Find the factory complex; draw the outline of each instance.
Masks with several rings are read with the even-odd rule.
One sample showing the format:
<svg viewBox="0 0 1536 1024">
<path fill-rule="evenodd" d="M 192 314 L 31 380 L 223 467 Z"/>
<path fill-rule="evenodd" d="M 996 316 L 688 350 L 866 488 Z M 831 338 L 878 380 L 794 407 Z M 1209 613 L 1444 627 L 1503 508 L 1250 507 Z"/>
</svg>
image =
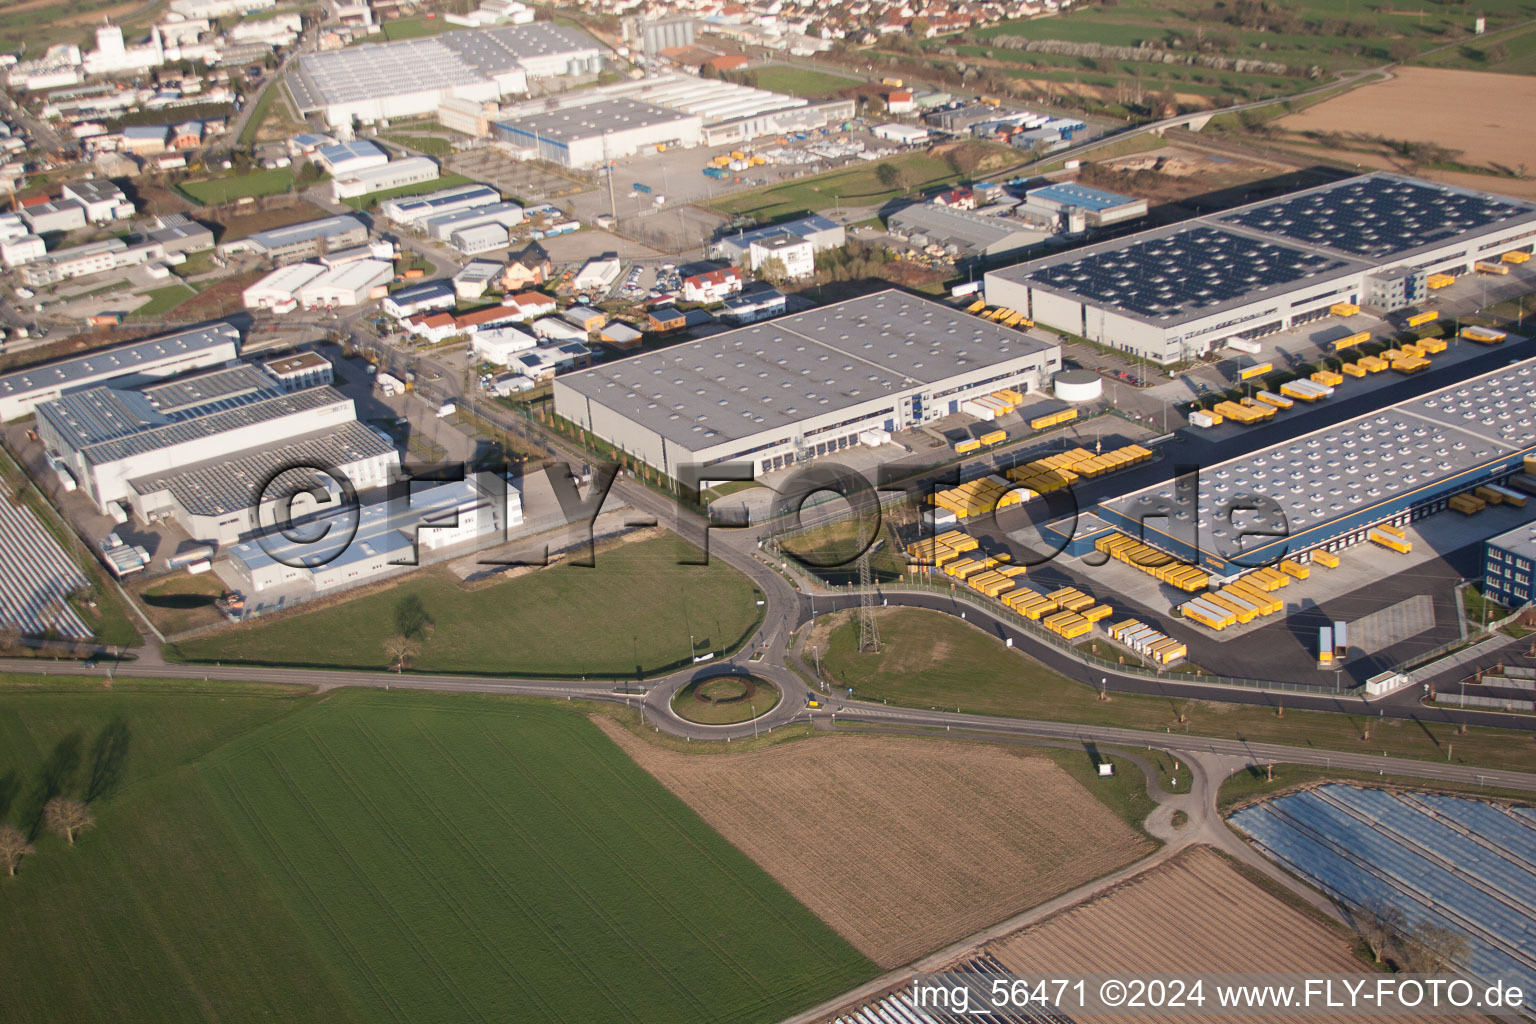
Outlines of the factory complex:
<svg viewBox="0 0 1536 1024">
<path fill-rule="evenodd" d="M 985 275 L 986 302 L 1014 309 L 1034 320 L 1162 365 L 1202 356 L 1232 339 L 1254 339 L 1328 316 L 1332 307 L 1341 303 L 1389 311 L 1420 303 L 1428 293 L 1430 276 L 1470 274 L 1476 264 L 1515 249 L 1529 251 L 1536 240 L 1536 205 L 1519 200 L 1378 172 L 1003 268 Z"/>
<path fill-rule="evenodd" d="M 1536 450 L 1536 359 L 1524 361 L 1201 470 L 1194 500 L 1167 483 L 1102 503 L 1095 511 L 1108 526 L 1218 577 L 1232 578 L 1255 566 L 1318 550 L 1332 552 L 1373 538 L 1374 527 L 1394 528 L 1445 509 L 1453 497 L 1524 474 L 1525 458 Z M 1101 533 L 1090 530 L 1073 537 L 1068 554 L 1086 554 Z"/>
<path fill-rule="evenodd" d="M 681 465 L 746 460 L 764 473 L 861 443 L 863 433 L 906 429 L 958 411 L 963 401 L 1008 387 L 1027 394 L 1039 391 L 1062 365 L 1059 345 L 899 291 L 886 290 L 554 378 L 556 413 L 672 477 Z"/>
<path fill-rule="evenodd" d="M 595 74 L 602 68 L 605 49 L 577 30 L 545 21 L 480 30 L 446 32 L 436 36 L 303 55 L 285 81 L 301 117 L 317 112 L 328 125 L 339 126 L 435 113 L 444 100 L 496 101 L 505 96 L 527 94 L 530 80 L 560 76 Z"/>
<path fill-rule="evenodd" d="M 494 136 L 522 158 L 542 160 L 573 168 L 593 167 L 647 150 L 732 143 L 780 133 L 813 129 L 853 117 L 853 100 L 818 102 L 718 80 L 703 79 L 673 73 L 575 91 L 503 108 L 494 125 Z"/>
</svg>

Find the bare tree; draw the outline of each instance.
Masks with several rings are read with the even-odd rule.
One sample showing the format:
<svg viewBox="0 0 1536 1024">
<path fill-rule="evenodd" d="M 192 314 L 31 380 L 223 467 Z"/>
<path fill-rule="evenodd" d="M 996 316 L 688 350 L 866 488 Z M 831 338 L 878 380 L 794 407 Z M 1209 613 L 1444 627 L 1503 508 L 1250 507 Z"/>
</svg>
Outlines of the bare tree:
<svg viewBox="0 0 1536 1024">
<path fill-rule="evenodd" d="M 73 845 L 76 833 L 86 830 L 94 825 L 94 819 L 87 805 L 82 801 L 60 796 L 51 799 L 45 804 L 44 811 L 45 824 L 49 830 L 65 838 L 69 844 Z"/>
<path fill-rule="evenodd" d="M 1362 905 L 1353 916 L 1355 927 L 1370 949 L 1374 960 L 1378 963 L 1383 962 L 1391 945 L 1403 927 L 1403 913 L 1394 906 L 1373 900 Z"/>
<path fill-rule="evenodd" d="M 1401 934 L 1399 943 L 1404 961 L 1404 970 L 1416 973 L 1439 974 L 1455 962 L 1464 961 L 1469 951 L 1467 941 L 1462 934 L 1440 925 L 1424 924 L 1411 929 L 1405 929 Z"/>
<path fill-rule="evenodd" d="M 397 673 L 402 672 L 407 662 L 419 653 L 419 645 L 409 637 L 401 635 L 394 635 L 385 639 L 383 643 L 383 649 Z"/>
<path fill-rule="evenodd" d="M 14 876 L 21 860 L 25 856 L 36 851 L 21 830 L 10 824 L 0 825 L 0 863 L 4 863 L 9 876 Z"/>
</svg>

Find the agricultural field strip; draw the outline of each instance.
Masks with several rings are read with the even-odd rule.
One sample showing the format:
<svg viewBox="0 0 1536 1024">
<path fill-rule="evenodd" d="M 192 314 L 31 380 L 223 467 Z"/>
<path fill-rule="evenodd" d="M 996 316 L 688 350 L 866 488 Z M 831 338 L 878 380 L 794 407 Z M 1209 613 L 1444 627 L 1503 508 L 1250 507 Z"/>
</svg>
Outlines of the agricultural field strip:
<svg viewBox="0 0 1536 1024">
<path fill-rule="evenodd" d="M 384 831 L 399 855 L 391 860 L 410 863 L 418 880 L 430 875 L 435 889 L 434 901 L 453 912 L 454 926 L 477 939 L 476 947 L 493 947 L 495 941 L 474 927 L 473 916 L 462 902 L 453 900 L 436 881 L 437 875 L 451 876 L 453 871 L 440 862 L 429 865 L 409 852 L 405 839 L 388 826 L 391 820 L 406 820 L 374 799 L 363 799 L 360 780 L 343 766 L 348 760 L 330 748 L 308 723 L 298 723 L 264 735 L 276 743 L 298 727 L 301 738 L 365 811 L 370 822 Z M 437 983 L 461 1005 L 474 998 L 451 985 L 442 968 L 422 944 L 428 940 L 418 932 L 410 932 L 378 887 L 377 871 L 369 873 L 339 845 L 340 837 L 326 826 L 324 811 L 302 794 L 274 748 L 267 746 L 258 750 L 289 798 L 301 807 L 311 824 L 326 837 L 327 854 L 339 858 L 343 884 L 361 890 L 360 896 L 383 914 L 391 930 L 398 930 L 411 944 L 413 952 L 435 971 Z M 538 876 L 560 879 L 560 890 L 577 894 L 583 905 L 612 931 L 608 938 L 645 960 L 647 984 L 662 982 L 703 1019 L 720 1007 L 703 1003 L 710 993 L 683 989 L 675 965 L 666 965 L 644 952 L 645 946 L 633 929 L 624 930 L 551 852 L 523 838 L 519 846 L 539 863 Z M 461 833 L 455 849 L 468 852 L 478 873 L 496 876 L 486 883 L 513 904 L 538 928 L 550 951 L 567 970 L 578 966 L 585 975 L 577 986 L 605 995 L 607 1012 L 615 1019 L 644 1019 L 632 1015 L 623 1018 L 624 995 L 595 974 L 583 956 L 591 952 L 562 943 L 545 919 L 505 881 L 469 838 Z M 391 986 L 368 969 L 356 947 L 345 939 L 346 929 L 327 912 L 325 902 L 306 881 L 318 870 L 311 863 L 305 874 L 283 853 L 251 802 L 245 789 L 235 795 L 245 816 L 253 823 L 325 924 L 386 1007 L 399 1019 L 410 1019 L 411 1008 L 385 996 Z M 389 749 L 386 741 L 350 715 L 348 721 L 367 744 L 365 762 L 385 764 L 399 782 L 388 791 L 408 793 L 414 803 L 408 817 L 433 819 L 449 835 L 459 831 Z M 480 805 L 474 816 L 501 826 L 496 835 L 521 835 L 528 827 L 498 809 L 503 802 L 432 734 L 425 724 L 418 724 L 417 732 Z M 707 914 L 696 920 L 670 900 L 666 889 L 633 870 L 620 868 L 624 890 L 644 892 L 665 907 L 672 923 L 722 963 L 733 963 L 733 952 L 708 939 L 710 922 Z M 734 1004 L 730 1019 L 778 1015 L 784 1007 L 785 988 L 782 982 L 770 981 L 753 975 L 737 957 L 733 965 L 735 979 L 752 979 L 753 1000 Z M 826 944 L 836 940 L 830 931 L 821 939 L 799 931 L 800 944 L 817 955 L 816 962 L 829 964 L 824 972 L 804 971 L 794 977 L 819 990 L 850 981 L 846 964 L 832 962 L 838 952 Z M 643 864 L 675 857 L 675 850 L 658 848 L 650 858 L 633 849 L 618 851 L 593 828 L 551 805 L 544 812 L 566 825 L 576 824 L 605 851 L 608 865 L 622 865 L 631 860 Z M 782 928 L 795 929 L 795 923 L 784 916 L 794 903 L 786 900 L 781 907 L 765 900 L 756 879 L 743 879 L 730 890 L 738 894 L 752 892 L 758 904 L 758 918 L 775 920 Z M 740 879 L 742 867 L 755 871 L 743 857 L 735 866 L 719 859 L 724 846 L 713 855 L 699 845 L 698 838 L 674 826 L 664 834 L 682 837 L 713 868 Z M 531 777 L 537 775 L 504 740 L 481 727 L 481 738 L 496 749 L 498 760 Z M 660 791 L 646 794 L 638 776 L 626 772 L 608 778 L 626 779 L 630 797 L 652 807 Z M 575 1018 L 546 1002 L 534 1002 L 548 1020 L 586 1020 L 590 1015 L 582 1010 Z M 606 743 L 592 731 L 582 740 L 587 749 L 598 755 Z M 595 793 L 608 793 L 597 781 L 579 783 Z M 656 820 L 665 821 L 674 808 L 657 808 Z M 233 792 L 234 778 L 223 768 L 224 782 Z M 540 792 L 550 802 L 546 786 L 534 785 L 529 792 Z M 516 981 L 503 959 L 501 965 L 508 980 Z M 623 757 L 617 750 L 607 747 L 608 757 Z M 518 989 L 531 997 L 535 994 L 522 987 Z"/>
<path fill-rule="evenodd" d="M 61 635 L 75 639 L 89 639 L 93 634 L 65 599 L 69 593 L 88 586 L 89 582 L 30 508 L 7 500 L 0 501 L 0 584 L 0 621 L 18 626 L 28 633 L 42 633 L 49 624 Z M 57 617 L 52 623 L 45 623 L 47 606 L 56 601 Z"/>
<path fill-rule="evenodd" d="M 1522 939 L 1535 908 L 1524 894 L 1536 892 L 1536 870 L 1528 859 L 1480 844 L 1431 815 L 1433 811 L 1449 816 L 1457 798 L 1424 797 L 1411 803 L 1383 791 L 1331 785 L 1257 804 L 1233 814 L 1232 821 L 1275 858 L 1351 906 L 1382 900 L 1400 908 L 1411 922 L 1434 921 L 1466 935 L 1471 949 L 1465 967 L 1483 978 L 1517 978 L 1536 997 L 1536 959 Z M 1506 845 L 1513 850 L 1536 848 L 1536 817 L 1512 811 L 1498 820 L 1479 817 L 1479 827 L 1502 829 Z"/>
<path fill-rule="evenodd" d="M 976 796 L 977 803 L 999 802 L 996 814 L 1010 813 L 1007 828 L 987 816 L 951 811 L 954 792 L 970 792 L 1007 772 L 1017 781 L 1021 771 L 1036 775 L 1029 790 L 1037 797 L 1048 791 L 1062 802 L 1091 797 L 1050 762 L 966 751 L 934 758 L 932 749 L 913 751 L 901 746 L 909 741 L 849 737 L 762 751 L 732 761 L 732 775 L 683 755 L 652 751 L 616 737 L 631 755 L 857 947 L 886 966 L 900 963 L 1103 873 L 1072 857 L 1023 856 L 1022 849 L 1041 834 L 1028 810 L 1003 806 L 1008 790 Z M 1146 845 L 1100 808 L 1083 807 L 1071 835 L 1048 828 L 1047 846 L 1092 834 L 1099 850 L 1114 849 L 1121 858 L 1101 867 L 1108 871 L 1144 852 Z M 819 802 L 806 811 L 808 792 L 834 802 L 841 827 L 837 833 L 806 833 L 807 823 L 824 820 Z M 828 866 L 840 877 L 835 891 L 807 880 Z M 879 863 L 871 862 L 866 851 L 884 848 L 888 853 Z M 837 779 L 832 788 L 811 784 L 810 777 Z M 908 770 L 921 753 L 922 773 Z M 933 827 L 914 828 L 913 819 L 924 819 Z M 935 813 L 914 815 L 913 808 L 928 808 Z"/>
<path fill-rule="evenodd" d="M 1194 847 L 1149 872 L 1137 876 L 1100 895 L 988 946 L 988 950 L 1007 970 L 1021 974 L 1062 973 L 1116 973 L 1139 974 L 1239 973 L 1259 970 L 1316 974 L 1361 972 L 1366 966 L 1351 954 L 1352 941 L 1253 884 L 1209 847 Z M 1339 1024 L 1380 1024 L 1388 1018 L 1341 1014 L 1328 1019 Z M 1139 1024 L 1175 1024 L 1187 1017 L 1151 1015 L 1138 1017 Z M 1245 1015 L 1250 1024 L 1283 1023 L 1296 1017 Z M 1110 1023 L 1123 1018 L 1079 1016 L 1076 1024 Z M 1263 950 L 1263 964 L 1255 963 L 1254 950 Z M 1460 1021 L 1482 1020 L 1477 1017 L 1458 1017 Z"/>
</svg>

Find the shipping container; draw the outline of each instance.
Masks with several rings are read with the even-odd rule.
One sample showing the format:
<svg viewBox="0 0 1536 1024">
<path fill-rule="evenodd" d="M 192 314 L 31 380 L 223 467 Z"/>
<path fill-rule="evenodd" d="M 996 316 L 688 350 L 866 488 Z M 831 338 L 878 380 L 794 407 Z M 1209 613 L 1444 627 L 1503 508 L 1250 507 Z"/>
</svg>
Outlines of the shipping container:
<svg viewBox="0 0 1536 1024">
<path fill-rule="evenodd" d="M 1415 313 L 1409 316 L 1406 321 L 1408 326 L 1414 327 L 1435 321 L 1439 315 L 1439 310 L 1429 310 Z"/>
<path fill-rule="evenodd" d="M 1330 314 L 1341 317 L 1349 317 L 1359 314 L 1360 308 L 1357 304 L 1345 302 L 1341 302 L 1332 305 L 1329 310 Z"/>
<path fill-rule="evenodd" d="M 1337 554 L 1323 549 L 1317 549 L 1311 552 L 1311 561 L 1330 569 L 1339 567 L 1340 559 Z"/>
<path fill-rule="evenodd" d="M 1482 273 L 1502 276 L 1509 274 L 1510 270 L 1508 265 L 1502 262 L 1479 261 L 1474 264 L 1474 268 L 1477 272 Z"/>
<path fill-rule="evenodd" d="M 1501 254 L 1501 260 L 1506 263 L 1513 264 L 1523 264 L 1530 260 L 1531 253 L 1521 250 L 1513 250 Z"/>
<path fill-rule="evenodd" d="M 1451 275 L 1443 273 L 1435 273 L 1426 276 L 1426 285 L 1429 289 L 1434 290 L 1448 286 L 1455 282 L 1455 277 Z"/>
<path fill-rule="evenodd" d="M 1470 325 L 1460 329 L 1460 336 L 1482 344 L 1495 344 L 1503 342 L 1507 336 L 1504 332 L 1476 325 Z"/>
</svg>

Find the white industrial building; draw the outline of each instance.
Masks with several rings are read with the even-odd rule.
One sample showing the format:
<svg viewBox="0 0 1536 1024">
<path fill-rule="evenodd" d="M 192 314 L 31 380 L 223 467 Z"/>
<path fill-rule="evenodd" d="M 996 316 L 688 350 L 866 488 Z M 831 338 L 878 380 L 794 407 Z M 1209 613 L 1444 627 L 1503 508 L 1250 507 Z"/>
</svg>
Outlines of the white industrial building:
<svg viewBox="0 0 1536 1024">
<path fill-rule="evenodd" d="M 846 230 L 843 226 L 820 214 L 814 214 L 795 220 L 749 230 L 741 230 L 722 236 L 711 245 L 710 254 L 713 258 L 746 264 L 749 270 L 757 269 L 749 261 L 749 251 L 752 243 L 781 235 L 790 235 L 809 242 L 814 253 L 840 248 L 846 244 Z"/>
<path fill-rule="evenodd" d="M 300 289 L 326 273 L 325 267 L 315 263 L 303 262 L 284 266 L 267 275 L 246 289 L 242 294 L 243 305 L 248 309 L 267 309 L 286 311 L 293 309 Z"/>
<path fill-rule="evenodd" d="M 513 148 L 514 155 L 573 168 L 592 167 L 661 146 L 692 147 L 702 143 L 703 118 L 632 98 L 589 95 L 594 90 L 584 90 L 573 95 L 587 102 L 572 102 L 552 108 L 539 101 L 505 109 L 495 128 L 497 139 Z"/>
<path fill-rule="evenodd" d="M 457 299 L 474 300 L 483 297 L 493 283 L 500 279 L 504 269 L 503 263 L 493 260 L 473 260 L 460 269 L 452 278 L 452 290 Z"/>
<path fill-rule="evenodd" d="M 433 181 L 440 177 L 439 166 L 435 160 L 424 156 L 413 156 L 357 171 L 350 171 L 332 180 L 332 196 L 335 201 L 387 190 Z"/>
<path fill-rule="evenodd" d="M 508 200 L 465 209 L 461 209 L 438 214 L 417 224 L 435 239 L 446 242 L 454 232 L 486 224 L 495 224 L 505 229 L 519 225 L 524 219 L 524 212 L 521 206 Z"/>
<path fill-rule="evenodd" d="M 299 287 L 296 293 L 297 302 L 307 310 L 347 308 L 362 305 L 375 295 L 375 289 L 383 289 L 394 276 L 392 264 L 378 260 L 362 260 L 333 267 Z"/>
<path fill-rule="evenodd" d="M 388 153 L 375 144 L 365 140 L 321 146 L 312 153 L 309 159 L 333 177 L 340 177 L 386 165 L 390 159 Z"/>
<path fill-rule="evenodd" d="M 62 233 L 82 228 L 87 224 L 86 207 L 72 199 L 60 199 L 21 207 L 20 215 L 34 234 L 41 235 L 58 232 Z"/>
<path fill-rule="evenodd" d="M 1071 233 L 1100 228 L 1147 215 L 1147 200 L 1122 195 L 1072 182 L 1059 182 L 1026 190 L 1024 207 L 1026 211 L 1056 225 L 1060 231 Z"/>
<path fill-rule="evenodd" d="M 616 159 L 659 145 L 675 146 L 714 145 L 742 142 L 763 136 L 818 129 L 828 124 L 838 124 L 854 116 L 853 100 L 835 100 L 813 103 L 806 99 L 728 82 L 668 72 L 502 108 L 493 129 L 496 138 L 516 148 L 524 157 L 550 160 L 572 168 L 601 165 L 605 148 L 609 159 Z"/>
<path fill-rule="evenodd" d="M 473 255 L 507 247 L 510 242 L 510 236 L 506 228 L 496 223 L 485 223 L 452 231 L 447 243 L 460 252 L 469 255 Z"/>
<path fill-rule="evenodd" d="M 120 187 L 108 180 L 93 179 L 69 183 L 61 185 L 61 198 L 76 202 L 83 207 L 86 219 L 92 223 L 100 223 L 131 218 L 136 212 L 135 207 Z"/>
<path fill-rule="evenodd" d="M 456 304 L 455 288 L 448 282 L 440 279 L 400 289 L 383 299 L 381 307 L 388 315 L 400 319 L 428 311 L 453 309 Z"/>
<path fill-rule="evenodd" d="M 604 256 L 588 260 L 572 279 L 571 286 L 575 291 L 606 293 L 618 280 L 622 268 L 620 259 L 615 256 Z"/>
<path fill-rule="evenodd" d="M 114 237 L 50 252 L 41 258 L 31 260 L 21 267 L 21 279 L 31 288 L 141 264 L 165 257 L 165 247 L 160 243 L 151 241 L 129 244 L 120 238 Z"/>
<path fill-rule="evenodd" d="M 29 414 L 41 403 L 109 380 L 120 386 L 130 386 L 232 361 L 237 357 L 241 333 L 234 325 L 220 321 L 203 327 L 105 349 L 77 357 L 22 369 L 0 376 L 0 421 L 7 422 Z"/>
<path fill-rule="evenodd" d="M 202 19 L 212 20 L 232 15 L 241 15 L 270 10 L 276 7 L 276 0 L 171 0 L 169 8 L 172 12 L 191 20 Z"/>
<path fill-rule="evenodd" d="M 222 243 L 216 248 L 219 254 L 225 256 L 250 253 L 281 263 L 313 259 L 327 252 L 336 252 L 364 244 L 368 239 L 368 226 L 354 215 L 347 214 L 261 231 L 243 239 Z"/>
<path fill-rule="evenodd" d="M 513 355 L 539 347 L 539 340 L 522 329 L 508 326 L 481 330 L 472 335 L 471 347 L 475 358 L 481 362 L 504 367 L 510 365 Z"/>
<path fill-rule="evenodd" d="M 870 131 L 875 137 L 895 142 L 902 145 L 915 145 L 927 142 L 930 133 L 924 128 L 896 123 L 886 123 L 871 127 Z"/>
<path fill-rule="evenodd" d="M 569 75 L 596 74 L 602 67 L 605 51 L 581 32 L 546 21 L 484 30 L 447 32 L 437 36 L 304 55 L 285 81 L 301 115 L 319 113 L 329 125 L 338 126 L 435 113 L 445 100 L 496 101 L 505 96 L 527 94 L 529 80 Z"/>
<path fill-rule="evenodd" d="M 1377 172 L 993 271 L 984 278 L 987 303 L 1017 309 L 1036 321 L 1163 365 L 1201 356 L 1231 339 L 1254 339 L 1326 317 L 1332 305 L 1343 302 L 1389 311 L 1421 302 L 1427 294 L 1427 275 L 1471 273 L 1474 264 L 1517 248 L 1529 252 L 1536 241 L 1536 205 L 1512 198 Z"/>
<path fill-rule="evenodd" d="M 317 557 L 314 545 L 274 536 L 235 545 L 229 550 L 231 568 L 245 584 L 249 604 L 262 605 L 261 595 L 280 590 L 288 600 L 303 600 L 405 571 L 447 553 L 503 543 L 512 529 L 523 524 L 521 497 L 514 485 L 502 477 L 477 472 L 460 481 L 411 484 L 408 494 L 393 494 L 363 503 L 360 511 L 349 506 L 320 510 L 298 522 L 298 531 L 307 536 L 322 530 L 350 539 Z"/>
<path fill-rule="evenodd" d="M 26 234 L 0 243 L 0 260 L 8 269 L 42 259 L 46 256 L 46 245 L 41 237 L 31 234 Z"/>
<path fill-rule="evenodd" d="M 130 500 L 130 481 L 159 476 L 212 460 L 227 459 L 248 449 L 269 448 L 298 436 L 338 429 L 356 419 L 352 401 L 329 386 L 286 393 L 255 366 L 240 365 L 133 389 L 102 385 L 64 395 L 37 406 L 37 430 L 47 449 L 64 463 L 101 512 L 107 514 L 111 503 Z"/>
<path fill-rule="evenodd" d="M 487 185 L 473 184 L 454 187 L 423 195 L 390 199 L 380 204 L 378 212 L 381 216 L 401 225 L 413 225 L 459 211 L 493 205 L 501 202 L 501 194 Z"/>
<path fill-rule="evenodd" d="M 764 472 L 857 445 L 859 432 L 870 429 L 893 431 L 920 425 L 958 411 L 961 402 L 1007 387 L 1034 394 L 1061 368 L 1060 344 L 985 321 L 932 301 L 889 290 L 624 359 L 554 378 L 554 400 L 558 414 L 674 478 L 682 465 L 745 459 Z"/>
</svg>

